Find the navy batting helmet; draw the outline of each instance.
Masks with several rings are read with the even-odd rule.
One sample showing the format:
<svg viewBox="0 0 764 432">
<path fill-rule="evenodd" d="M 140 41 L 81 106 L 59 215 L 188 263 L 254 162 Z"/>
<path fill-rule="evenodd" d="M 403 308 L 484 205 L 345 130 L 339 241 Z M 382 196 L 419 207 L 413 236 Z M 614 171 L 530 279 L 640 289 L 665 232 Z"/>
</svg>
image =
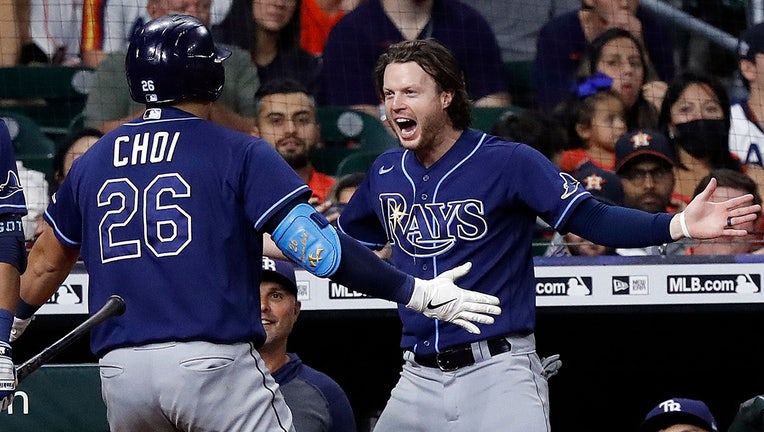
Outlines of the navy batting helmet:
<svg viewBox="0 0 764 432">
<path fill-rule="evenodd" d="M 213 101 L 219 97 L 224 83 L 224 68 L 222 62 L 232 53 L 228 50 L 216 47 L 208 30 L 201 21 L 194 17 L 185 15 L 169 15 L 148 22 L 134 35 L 129 46 L 125 62 L 127 80 L 131 96 L 134 101 L 150 105 L 170 104 L 186 100 Z"/>
</svg>

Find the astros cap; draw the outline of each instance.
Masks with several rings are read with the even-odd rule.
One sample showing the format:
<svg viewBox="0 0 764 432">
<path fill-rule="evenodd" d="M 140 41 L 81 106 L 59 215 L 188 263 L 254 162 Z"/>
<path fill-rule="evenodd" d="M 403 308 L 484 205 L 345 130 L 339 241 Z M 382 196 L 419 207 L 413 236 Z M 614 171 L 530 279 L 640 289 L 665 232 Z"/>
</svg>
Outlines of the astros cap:
<svg viewBox="0 0 764 432">
<path fill-rule="evenodd" d="M 261 279 L 264 281 L 269 281 L 276 282 L 282 285 L 291 293 L 296 296 L 297 294 L 297 289 L 295 273 L 293 264 L 291 262 L 264 256 L 262 258 L 262 272 Z"/>
<path fill-rule="evenodd" d="M 623 206 L 624 192 L 621 180 L 614 172 L 603 169 L 590 162 L 585 162 L 577 171 L 572 174 L 582 185 L 584 189 L 588 191 L 597 199 L 608 204 Z"/>
<path fill-rule="evenodd" d="M 688 424 L 703 428 L 709 432 L 718 432 L 718 428 L 715 420 L 708 407 L 704 402 L 697 400 L 681 398 L 673 398 L 662 402 L 649 412 L 640 427 L 639 432 L 655 432 L 677 424 Z"/>
<path fill-rule="evenodd" d="M 738 46 L 738 55 L 740 59 L 747 59 L 745 60 L 755 61 L 755 55 L 758 53 L 764 53 L 764 23 L 760 23 L 751 27 L 744 31 L 740 38 Z"/>
<path fill-rule="evenodd" d="M 676 152 L 674 147 L 662 133 L 656 131 L 644 129 L 640 129 L 623 135 L 617 141 L 615 147 L 615 165 L 617 174 L 629 162 L 635 158 L 644 155 L 651 155 L 667 162 L 672 166 L 676 165 Z"/>
</svg>

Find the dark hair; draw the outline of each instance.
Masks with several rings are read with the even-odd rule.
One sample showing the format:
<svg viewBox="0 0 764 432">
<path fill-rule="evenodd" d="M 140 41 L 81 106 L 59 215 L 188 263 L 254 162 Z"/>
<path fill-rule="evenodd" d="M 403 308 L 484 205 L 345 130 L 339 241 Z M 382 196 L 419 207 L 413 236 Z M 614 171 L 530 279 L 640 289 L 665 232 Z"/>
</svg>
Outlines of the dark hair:
<svg viewBox="0 0 764 432">
<path fill-rule="evenodd" d="M 576 94 L 572 94 L 565 100 L 556 106 L 552 114 L 554 118 L 563 129 L 566 135 L 566 141 L 564 149 L 585 148 L 585 144 L 579 135 L 577 129 L 577 125 L 591 126 L 596 106 L 600 102 L 609 98 L 616 98 L 620 103 L 620 98 L 616 92 L 610 89 L 603 89 L 583 98 L 579 98 Z"/>
<path fill-rule="evenodd" d="M 755 181 L 750 177 L 742 172 L 730 169 L 722 168 L 713 170 L 710 173 L 700 180 L 693 193 L 693 198 L 700 194 L 708 185 L 711 179 L 714 178 L 717 180 L 717 187 L 725 187 L 742 190 L 749 194 L 753 195 L 753 200 L 752 204 L 761 204 L 762 201 L 758 191 L 758 187 Z"/>
<path fill-rule="evenodd" d="M 256 25 L 253 14 L 253 0 L 233 0 L 229 12 L 223 21 L 213 29 L 214 35 L 220 42 L 237 46 L 251 52 L 256 48 Z M 288 23 L 280 32 L 277 46 L 280 51 L 292 49 L 299 47 L 300 29 L 300 20 L 301 0 L 297 0 L 294 14 Z"/>
<path fill-rule="evenodd" d="M 671 108 L 678 100 L 686 89 L 692 84 L 698 84 L 707 86 L 713 93 L 722 109 L 723 113 L 724 130 L 729 130 L 731 119 L 731 107 L 729 97 L 724 87 L 718 79 L 703 72 L 690 70 L 683 72 L 677 76 L 668 87 L 664 97 L 659 116 L 659 129 L 668 137 L 673 138 L 669 130 L 671 123 Z M 713 155 L 709 161 L 710 166 L 716 168 L 731 168 L 739 171 L 742 169 L 740 162 L 731 155 L 728 150 L 717 155 Z"/>
<path fill-rule="evenodd" d="M 641 41 L 630 32 L 621 28 L 611 28 L 602 33 L 587 45 L 587 60 L 582 63 L 581 75 L 589 75 L 595 73 L 605 45 L 614 40 L 624 38 L 632 41 L 637 48 L 642 62 L 643 76 L 643 84 L 653 80 L 656 76 L 653 66 L 650 62 L 645 49 Z M 653 128 L 657 126 L 658 116 L 658 112 L 656 108 L 644 98 L 640 88 L 637 100 L 632 107 L 626 107 L 626 111 L 625 115 L 628 129 L 645 128 Z"/>
<path fill-rule="evenodd" d="M 332 201 L 337 202 L 339 194 L 343 189 L 351 187 L 359 187 L 367 175 L 363 172 L 354 172 L 341 176 L 332 187 L 327 195 L 327 199 Z"/>
<path fill-rule="evenodd" d="M 74 144 L 75 142 L 84 137 L 91 137 L 100 138 L 104 135 L 100 130 L 93 128 L 83 128 L 72 131 L 62 138 L 59 144 L 58 144 L 56 152 L 53 158 L 53 172 L 55 183 L 60 184 L 63 180 L 64 162 L 67 154 Z"/>
<path fill-rule="evenodd" d="M 307 95 L 312 100 L 315 108 L 315 102 L 314 97 L 302 83 L 294 79 L 285 77 L 286 78 L 275 78 L 268 81 L 258 88 L 255 94 L 255 116 L 259 115 L 261 108 L 262 99 L 273 94 L 281 94 L 302 93 Z"/>
<path fill-rule="evenodd" d="M 493 125 L 490 134 L 511 141 L 524 143 L 534 148 L 551 160 L 564 149 L 566 138 L 562 127 L 547 116 L 539 112 L 530 110 L 525 110 L 518 113 L 509 110 Z"/>
<path fill-rule="evenodd" d="M 435 80 L 440 90 L 453 93 L 453 98 L 450 105 L 446 110 L 454 128 L 461 130 L 467 129 L 471 123 L 471 104 L 467 92 L 463 73 L 456 59 L 450 50 L 432 38 L 421 40 L 404 41 L 391 45 L 378 59 L 374 73 L 374 81 L 379 97 L 384 100 L 384 75 L 386 67 L 393 63 L 400 63 L 415 62 L 429 75 Z"/>
<path fill-rule="evenodd" d="M 671 108 L 678 100 L 689 85 L 694 84 L 699 84 L 706 85 L 712 91 L 723 111 L 723 119 L 725 122 L 725 129 L 729 129 L 730 125 L 731 111 L 730 99 L 722 83 L 716 78 L 703 72 L 698 71 L 688 70 L 676 76 L 667 89 L 661 107 L 659 118 L 659 126 L 662 131 L 668 135 L 668 127 L 671 123 Z"/>
</svg>

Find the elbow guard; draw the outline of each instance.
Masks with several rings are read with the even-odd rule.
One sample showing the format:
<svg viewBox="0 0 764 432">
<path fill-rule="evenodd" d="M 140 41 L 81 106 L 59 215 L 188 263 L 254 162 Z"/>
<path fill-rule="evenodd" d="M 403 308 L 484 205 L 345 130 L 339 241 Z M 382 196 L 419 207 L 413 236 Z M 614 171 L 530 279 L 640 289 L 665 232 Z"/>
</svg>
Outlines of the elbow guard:
<svg viewBox="0 0 764 432">
<path fill-rule="evenodd" d="M 278 225 L 272 234 L 272 239 L 283 253 L 311 273 L 319 277 L 326 277 L 334 274 L 339 266 L 341 255 L 341 248 L 338 234 L 328 221 L 309 204 L 301 203 L 294 207 Z"/>
</svg>

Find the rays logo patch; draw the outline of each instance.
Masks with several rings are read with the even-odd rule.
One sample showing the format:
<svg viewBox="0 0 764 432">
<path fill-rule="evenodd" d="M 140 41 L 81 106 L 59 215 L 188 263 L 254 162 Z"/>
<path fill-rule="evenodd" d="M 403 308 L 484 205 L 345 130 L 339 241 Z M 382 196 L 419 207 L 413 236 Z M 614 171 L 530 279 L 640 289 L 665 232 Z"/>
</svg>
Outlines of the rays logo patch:
<svg viewBox="0 0 764 432">
<path fill-rule="evenodd" d="M 574 194 L 578 189 L 580 183 L 572 176 L 570 174 L 561 172 L 559 174 L 563 181 L 563 187 L 564 191 L 562 195 L 561 194 L 561 199 L 565 200 Z"/>
<path fill-rule="evenodd" d="M 23 191 L 17 175 L 14 171 L 10 170 L 7 173 L 6 179 L 4 183 L 0 184 L 0 200 L 4 200 L 9 198 L 13 195 L 17 193 Z"/>
</svg>

